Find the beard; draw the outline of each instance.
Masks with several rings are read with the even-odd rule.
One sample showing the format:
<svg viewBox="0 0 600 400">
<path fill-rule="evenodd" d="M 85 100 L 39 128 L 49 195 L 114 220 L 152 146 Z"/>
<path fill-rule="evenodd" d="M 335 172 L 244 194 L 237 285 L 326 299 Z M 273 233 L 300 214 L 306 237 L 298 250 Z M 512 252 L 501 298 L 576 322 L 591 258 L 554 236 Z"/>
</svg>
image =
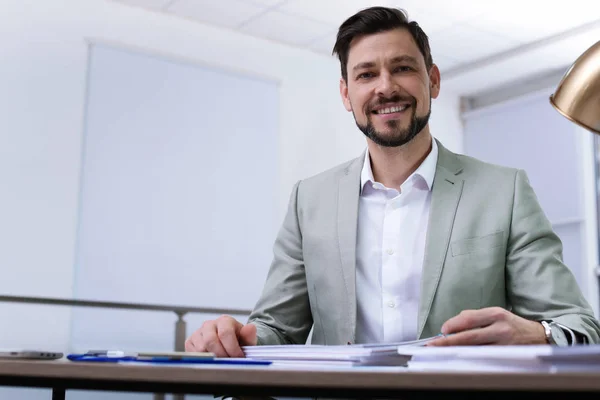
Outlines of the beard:
<svg viewBox="0 0 600 400">
<path fill-rule="evenodd" d="M 362 125 L 357 121 L 356 116 L 353 111 L 354 117 L 357 127 L 362 131 L 364 135 L 378 145 L 385 147 L 399 147 L 404 145 L 414 139 L 423 129 L 428 123 L 431 111 L 431 97 L 429 107 L 426 115 L 422 116 L 417 116 L 416 109 L 416 99 L 411 96 L 410 98 L 397 96 L 387 99 L 381 98 L 374 104 L 370 104 L 365 111 L 367 118 L 367 125 Z M 408 127 L 402 129 L 400 120 L 391 120 L 386 122 L 387 127 L 392 131 L 388 135 L 378 131 L 374 128 L 371 117 L 373 108 L 378 105 L 382 105 L 388 103 L 396 103 L 407 100 L 410 100 L 410 108 L 412 111 L 412 116 Z"/>
</svg>

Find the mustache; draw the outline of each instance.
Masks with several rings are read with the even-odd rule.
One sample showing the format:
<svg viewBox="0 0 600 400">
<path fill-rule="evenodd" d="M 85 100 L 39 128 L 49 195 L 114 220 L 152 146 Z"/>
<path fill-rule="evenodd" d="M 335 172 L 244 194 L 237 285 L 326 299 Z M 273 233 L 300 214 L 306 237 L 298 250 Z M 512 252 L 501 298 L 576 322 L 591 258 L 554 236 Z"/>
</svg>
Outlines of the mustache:
<svg viewBox="0 0 600 400">
<path fill-rule="evenodd" d="M 367 109 L 369 112 L 373 110 L 373 108 L 389 103 L 408 102 L 414 107 L 416 104 L 416 99 L 412 96 L 406 96 L 396 95 L 388 98 L 379 97 L 373 102 L 369 103 Z"/>
</svg>

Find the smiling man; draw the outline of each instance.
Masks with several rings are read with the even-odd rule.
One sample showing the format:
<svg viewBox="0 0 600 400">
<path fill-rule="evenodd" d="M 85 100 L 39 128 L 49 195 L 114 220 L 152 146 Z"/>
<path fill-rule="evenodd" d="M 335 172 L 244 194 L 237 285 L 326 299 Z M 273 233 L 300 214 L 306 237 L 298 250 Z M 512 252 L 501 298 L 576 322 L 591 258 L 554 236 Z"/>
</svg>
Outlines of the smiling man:
<svg viewBox="0 0 600 400">
<path fill-rule="evenodd" d="M 400 10 L 375 6 L 353 15 L 341 25 L 334 48 L 341 65 L 340 93 L 343 103 L 366 138 L 367 150 L 359 157 L 323 173 L 297 182 L 293 189 L 288 211 L 274 246 L 274 258 L 261 296 L 246 325 L 228 316 L 205 322 L 186 342 L 187 351 L 211 351 L 222 356 L 243 356 L 241 345 L 305 343 L 312 327 L 314 344 L 395 342 L 453 333 L 430 343 L 434 345 L 543 344 L 567 345 L 600 342 L 600 326 L 567 266 L 562 263 L 562 243 L 553 231 L 523 171 L 490 164 L 448 151 L 431 133 L 428 123 L 432 102 L 440 93 L 440 72 L 433 62 L 426 34 Z"/>
<path fill-rule="evenodd" d="M 340 59 L 347 66 L 340 81 L 341 93 L 346 109 L 353 112 L 359 129 L 375 144 L 388 148 L 398 148 L 409 143 L 428 126 L 432 97 L 437 97 L 439 93 L 440 74 L 436 66 L 418 56 L 419 50 L 408 31 L 398 29 L 357 39 L 350 50 L 345 47 L 348 38 L 341 37 L 336 47 L 340 47 Z"/>
</svg>

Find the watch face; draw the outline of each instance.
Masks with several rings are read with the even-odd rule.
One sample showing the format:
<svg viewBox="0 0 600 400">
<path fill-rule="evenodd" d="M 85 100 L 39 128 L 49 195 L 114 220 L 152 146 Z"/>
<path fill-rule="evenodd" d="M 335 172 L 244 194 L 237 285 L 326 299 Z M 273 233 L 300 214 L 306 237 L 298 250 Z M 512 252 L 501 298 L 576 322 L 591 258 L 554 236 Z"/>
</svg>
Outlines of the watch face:
<svg viewBox="0 0 600 400">
<path fill-rule="evenodd" d="M 559 326 L 555 325 L 551 325 L 551 332 L 552 338 L 556 345 L 561 346 L 568 346 L 569 343 L 565 333 Z"/>
</svg>

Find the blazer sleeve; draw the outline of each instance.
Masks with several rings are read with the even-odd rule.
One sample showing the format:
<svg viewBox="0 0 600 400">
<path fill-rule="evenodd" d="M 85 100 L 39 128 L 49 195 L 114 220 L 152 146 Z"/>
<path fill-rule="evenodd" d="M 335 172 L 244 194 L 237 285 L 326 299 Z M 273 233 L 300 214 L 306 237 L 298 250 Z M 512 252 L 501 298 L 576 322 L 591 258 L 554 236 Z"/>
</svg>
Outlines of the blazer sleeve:
<svg viewBox="0 0 600 400">
<path fill-rule="evenodd" d="M 524 171 L 518 170 L 515 175 L 512 215 L 507 251 L 506 279 L 508 300 L 514 313 L 529 320 L 553 320 L 586 337 L 588 343 L 600 343 L 600 326 L 569 268 L 564 263 L 562 242 L 553 230 L 550 222 L 543 211 Z"/>
<path fill-rule="evenodd" d="M 305 344 L 313 323 L 308 294 L 303 257 L 302 235 L 299 222 L 298 211 L 298 195 L 300 180 L 293 188 L 284 220 L 276 238 L 273 249 L 273 258 L 262 293 L 250 317 L 248 322 L 256 325 L 258 345 L 289 344 Z"/>
</svg>

